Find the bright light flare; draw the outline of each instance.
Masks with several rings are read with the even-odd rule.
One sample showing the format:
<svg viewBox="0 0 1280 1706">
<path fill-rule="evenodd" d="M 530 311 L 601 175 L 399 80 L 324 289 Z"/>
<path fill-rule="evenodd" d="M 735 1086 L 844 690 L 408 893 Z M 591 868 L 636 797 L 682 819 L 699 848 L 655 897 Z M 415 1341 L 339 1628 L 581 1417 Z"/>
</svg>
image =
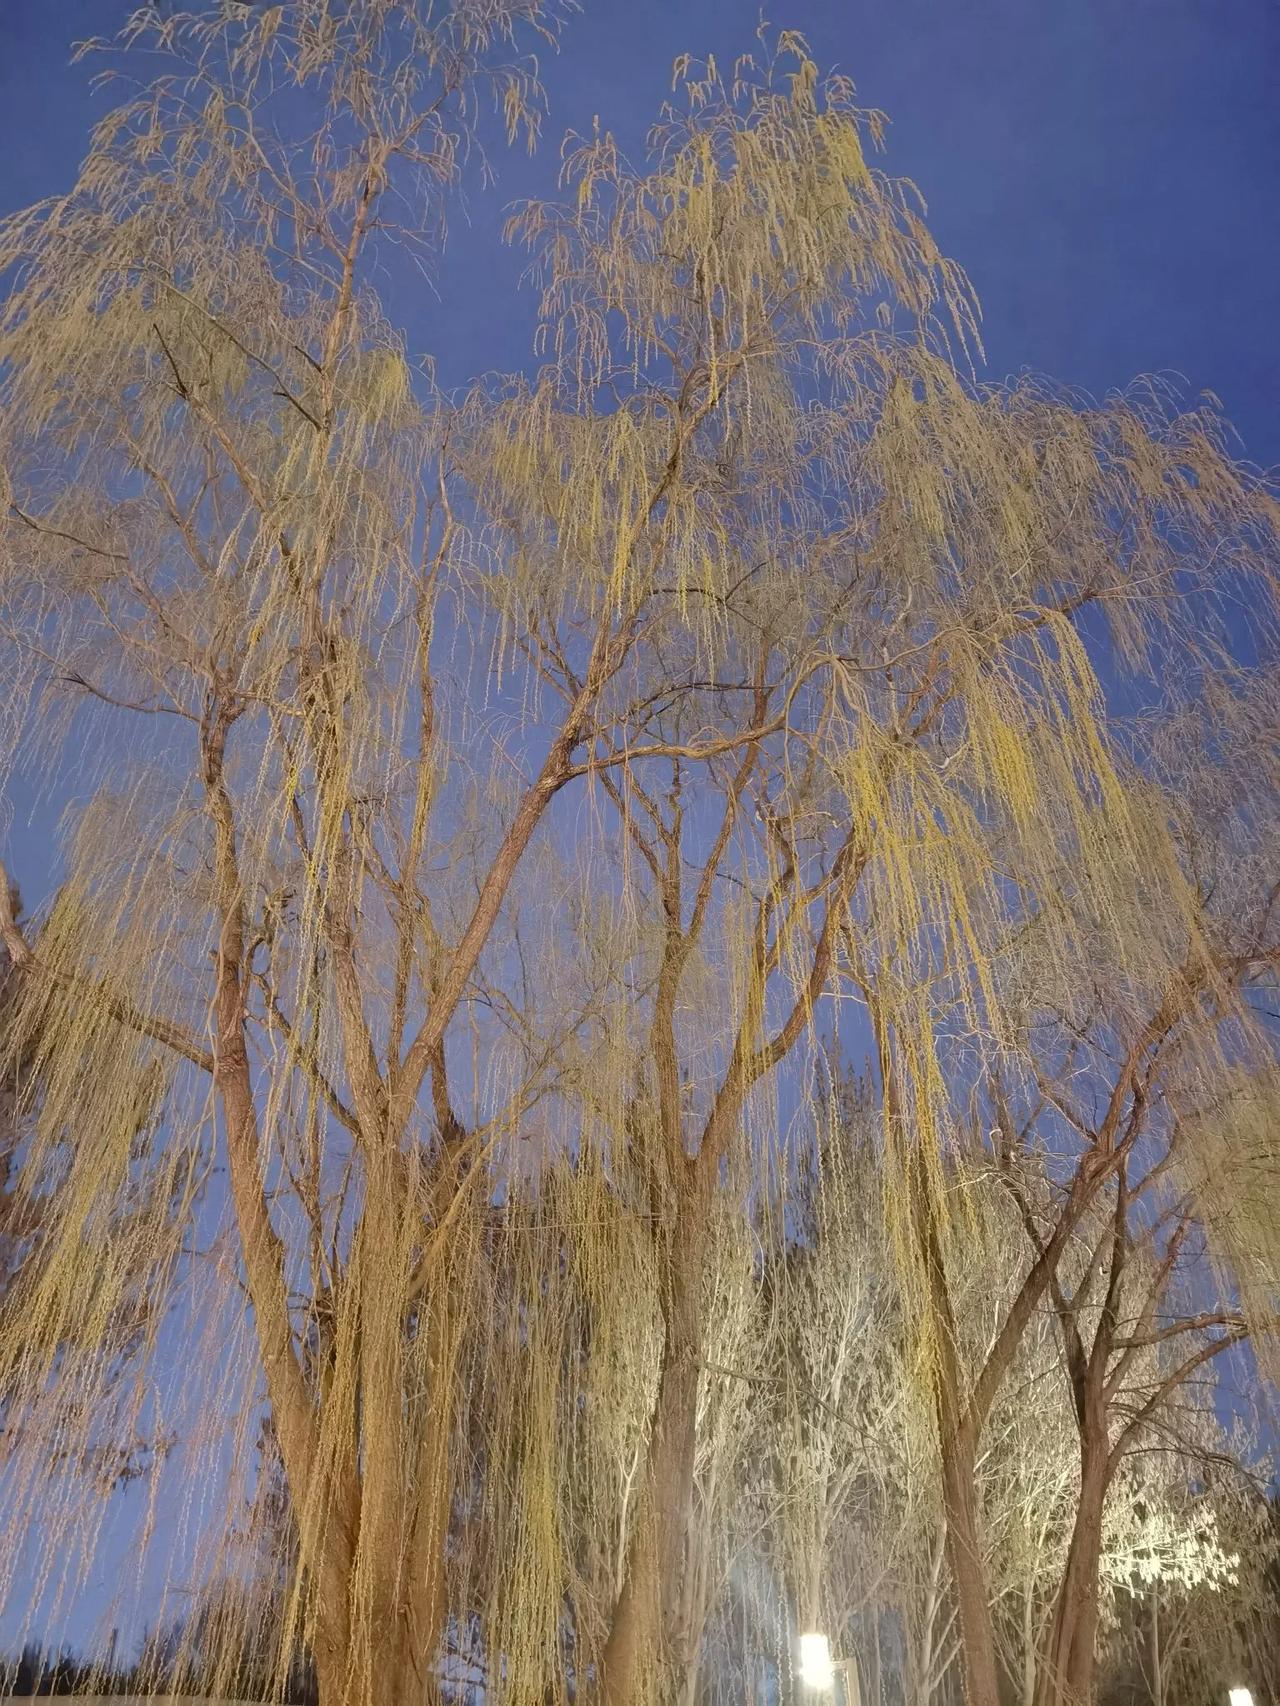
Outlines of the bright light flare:
<svg viewBox="0 0 1280 1706">
<path fill-rule="evenodd" d="M 1229 1690 L 1229 1700 L 1230 1706 L 1254 1706 L 1252 1692 L 1247 1687 L 1234 1687 Z"/>
<path fill-rule="evenodd" d="M 817 1691 L 830 1692 L 834 1691 L 835 1671 L 828 1637 L 823 1633 L 811 1632 L 799 1636 L 799 1669 L 800 1679 L 806 1688 Z M 1242 1702 L 1238 1702 L 1233 1699 L 1230 1706 L 1247 1706 Z"/>
</svg>

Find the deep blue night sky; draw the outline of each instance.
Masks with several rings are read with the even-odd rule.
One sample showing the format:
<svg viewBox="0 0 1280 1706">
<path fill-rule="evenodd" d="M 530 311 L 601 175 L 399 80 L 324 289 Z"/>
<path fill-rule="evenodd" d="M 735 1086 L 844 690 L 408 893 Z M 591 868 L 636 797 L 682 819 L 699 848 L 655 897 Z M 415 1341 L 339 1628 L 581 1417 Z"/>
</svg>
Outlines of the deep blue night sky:
<svg viewBox="0 0 1280 1706">
<path fill-rule="evenodd" d="M 1191 394 L 1208 388 L 1219 396 L 1251 462 L 1280 466 L 1280 101 L 1280 7 L 1270 0 L 790 0 L 770 21 L 804 31 L 820 67 L 852 75 L 863 104 L 884 109 L 891 121 L 885 165 L 922 189 L 940 246 L 966 269 L 981 299 L 990 379 L 1028 368 L 1097 395 L 1151 371 L 1180 375 Z M 679 52 L 714 53 L 724 65 L 755 44 L 758 0 L 589 0 L 565 30 L 561 51 L 542 61 L 551 112 L 537 157 L 496 149 L 497 190 L 470 189 L 470 223 L 459 209 L 434 290 L 407 266 L 391 268 L 388 310 L 406 328 L 412 353 L 433 356 L 446 386 L 531 364 L 533 294 L 519 285 L 525 258 L 502 247 L 504 205 L 522 196 L 555 194 L 559 137 L 600 117 L 634 159 L 669 87 L 671 63 Z M 110 97 L 90 90 L 93 61 L 68 66 L 70 43 L 117 28 L 133 0 L 0 0 L 0 214 L 71 186 L 92 121 Z M 14 784 L 5 847 L 30 905 L 42 899 L 52 872 L 48 823 L 29 826 L 22 785 Z"/>
<path fill-rule="evenodd" d="M 850 73 L 865 104 L 883 108 L 892 119 L 887 165 L 921 186 L 941 245 L 967 268 L 982 299 L 991 375 L 1031 367 L 1097 393 L 1146 371 L 1173 370 L 1220 395 L 1254 461 L 1280 462 L 1280 98 L 1280 10 L 1272 0 L 794 0 L 769 12 L 774 23 L 804 30 L 820 66 Z M 589 0 L 565 32 L 561 54 L 543 63 L 552 115 L 539 157 L 500 160 L 499 192 L 481 208 L 473 197 L 474 227 L 456 219 L 439 301 L 418 285 L 394 305 L 420 347 L 436 355 L 449 382 L 528 361 L 530 302 L 512 303 L 520 262 L 499 247 L 500 205 L 506 198 L 553 188 L 558 137 L 566 127 L 587 127 L 596 113 L 634 152 L 667 89 L 676 53 L 713 51 L 726 62 L 752 44 L 759 12 L 755 0 Z M 3 0 L 0 48 L 0 210 L 69 186 L 91 118 L 106 102 L 88 90 L 90 66 L 66 67 L 71 40 L 108 30 L 127 13 L 129 0 Z"/>
<path fill-rule="evenodd" d="M 850 73 L 864 102 L 890 115 L 887 169 L 913 178 L 927 198 L 934 235 L 970 274 L 983 304 L 989 378 L 1030 367 L 1097 394 L 1151 370 L 1180 373 L 1191 391 L 1213 389 L 1241 434 L 1244 455 L 1265 467 L 1280 463 L 1280 10 L 1276 0 L 790 0 L 769 14 L 775 23 L 804 31 L 820 67 Z M 599 116 L 633 156 L 670 85 L 670 63 L 680 51 L 713 52 L 725 63 L 754 44 L 757 0 L 589 0 L 543 68 L 552 106 L 545 141 L 535 160 L 499 155 L 497 193 L 472 196 L 472 225 L 457 217 L 435 296 L 411 273 L 396 274 L 390 308 L 417 352 L 434 355 L 446 385 L 529 363 L 533 299 L 517 292 L 522 260 L 501 248 L 502 203 L 517 196 L 554 193 L 558 136 Z M 89 90 L 91 66 L 67 67 L 71 41 L 114 29 L 127 14 L 131 0 L 0 0 L 0 213 L 70 187 L 91 121 L 107 104 Z M 52 824 L 43 810 L 32 823 L 15 788 L 13 823 L 0 817 L 0 841 L 31 905 L 43 899 L 53 868 Z M 87 1604 L 73 1632 L 86 1636 L 93 1617 Z M 0 1641 L 14 1628 L 0 1618 Z"/>
</svg>

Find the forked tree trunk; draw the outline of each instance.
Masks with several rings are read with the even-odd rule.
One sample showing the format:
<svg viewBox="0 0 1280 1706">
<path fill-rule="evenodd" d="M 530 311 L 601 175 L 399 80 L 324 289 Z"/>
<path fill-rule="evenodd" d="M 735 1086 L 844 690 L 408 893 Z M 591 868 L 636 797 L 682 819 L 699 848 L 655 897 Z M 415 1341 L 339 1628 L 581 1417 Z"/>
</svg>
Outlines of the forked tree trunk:
<svg viewBox="0 0 1280 1706">
<path fill-rule="evenodd" d="M 429 1706 L 440 1699 L 436 1667 L 447 1614 L 446 1552 L 452 1510 L 451 1445 L 454 1410 L 454 1383 L 461 1344 L 460 1324 L 446 1299 L 424 1312 L 427 1355 L 432 1377 L 430 1396 L 425 1409 L 413 1486 L 376 1530 L 389 1546 L 390 1566 L 375 1575 L 362 1571 L 359 1559 L 345 1573 L 341 1616 L 322 1614 L 316 1640 L 315 1663 L 320 1706 Z M 334 1630 L 349 1631 L 345 1642 L 334 1637 Z"/>
</svg>

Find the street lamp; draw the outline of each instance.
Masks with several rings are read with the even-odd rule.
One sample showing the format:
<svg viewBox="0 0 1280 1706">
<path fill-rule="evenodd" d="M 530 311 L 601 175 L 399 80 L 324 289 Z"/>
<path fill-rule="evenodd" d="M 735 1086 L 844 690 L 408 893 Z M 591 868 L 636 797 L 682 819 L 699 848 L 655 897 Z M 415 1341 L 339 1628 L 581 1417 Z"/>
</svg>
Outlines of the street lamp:
<svg viewBox="0 0 1280 1706">
<path fill-rule="evenodd" d="M 806 1688 L 815 1692 L 830 1693 L 834 1691 L 835 1679 L 835 1667 L 832 1657 L 828 1637 L 820 1632 L 801 1633 L 799 1640 L 799 1668 L 800 1680 Z M 1233 1699 L 1230 1706 L 1244 1706 Z"/>
<path fill-rule="evenodd" d="M 801 1634 L 799 1638 L 799 1678 L 803 1687 L 808 1693 L 836 1697 L 837 1679 L 844 1678 L 840 1695 L 846 1706 L 859 1706 L 856 1664 L 851 1658 L 837 1659 L 832 1655 L 829 1639 L 825 1634 L 816 1631 Z M 1252 1706 L 1252 1702 L 1237 1702 L 1233 1700 L 1230 1706 Z"/>
</svg>

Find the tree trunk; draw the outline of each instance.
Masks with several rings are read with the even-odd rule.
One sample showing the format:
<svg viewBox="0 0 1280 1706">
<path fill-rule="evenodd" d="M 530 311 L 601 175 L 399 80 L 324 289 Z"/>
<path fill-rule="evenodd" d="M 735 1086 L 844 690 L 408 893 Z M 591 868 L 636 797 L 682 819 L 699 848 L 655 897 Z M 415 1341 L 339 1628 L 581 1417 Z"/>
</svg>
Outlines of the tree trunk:
<svg viewBox="0 0 1280 1706">
<path fill-rule="evenodd" d="M 883 1678 L 880 1629 L 880 1617 L 878 1608 L 873 1607 L 868 1610 L 868 1619 L 870 1623 L 870 1634 L 865 1641 L 870 1657 L 869 1706 L 883 1706 Z"/>
<path fill-rule="evenodd" d="M 640 1494 L 627 1553 L 625 1573 L 600 1666 L 600 1696 L 607 1706 L 638 1706 L 647 1699 L 660 1699 L 669 1681 L 677 1699 L 690 1665 L 690 1631 L 683 1626 L 685 1547 L 692 1506 L 696 1440 L 696 1409 L 701 1357 L 701 1305 L 706 1219 L 701 1197 L 686 1200 L 685 1211 L 677 1216 L 669 1257 L 670 1279 L 664 1290 L 664 1343 Z"/>
<path fill-rule="evenodd" d="M 908 1697 L 918 1706 L 930 1706 L 937 1648 L 937 1621 L 942 1599 L 943 1568 L 946 1550 L 945 1524 L 932 1545 L 928 1582 L 921 1615 L 916 1626 L 915 1639 L 909 1643 L 911 1675 Z"/>
<path fill-rule="evenodd" d="M 934 1391 L 938 1431 L 946 1546 L 956 1600 L 961 1646 L 966 1706 L 1000 1706 L 999 1669 L 987 1587 L 976 1474 L 977 1425 L 965 1397 L 957 1349 L 956 1332 L 938 1230 L 928 1192 L 919 1181 L 913 1181 L 913 1221 L 927 1279 L 936 1343 Z"/>
<path fill-rule="evenodd" d="M 346 1655 L 339 1652 L 321 1637 L 317 1639 L 314 1655 L 314 1663 L 317 1695 L 320 1706 L 343 1706 L 343 1693 L 346 1677 Z"/>
<path fill-rule="evenodd" d="M 1150 1603 L 1150 1646 L 1152 1706 L 1164 1706 L 1165 1694 L 1163 1659 L 1161 1645 L 1159 1585 L 1156 1580 L 1152 1583 Z"/>
<path fill-rule="evenodd" d="M 1034 1706 L 1036 1683 L 1036 1650 L 1034 1577 L 1029 1574 L 1025 1584 L 1022 1614 L 1022 1653 L 1020 1698 L 1021 1706 Z"/>
<path fill-rule="evenodd" d="M 363 1665 L 364 1675 L 354 1670 L 347 1654 L 333 1651 L 323 1658 L 317 1652 L 315 1670 L 319 1706 L 433 1706 L 442 1699 L 435 1685 L 433 1672 L 425 1666 L 421 1667 L 392 1652 L 376 1656 L 372 1676 Z"/>
<path fill-rule="evenodd" d="M 1039 1695 L 1039 1706 L 1091 1706 L 1096 1660 L 1099 1579 L 1103 1517 L 1111 1469 L 1105 1443 L 1091 1440 L 1082 1447 L 1081 1485 L 1072 1537 L 1057 1603 L 1051 1640 Z"/>
<path fill-rule="evenodd" d="M 942 1486 L 948 1557 L 956 1599 L 961 1641 L 966 1706 L 1000 1706 L 999 1674 L 993 1627 L 987 1593 L 976 1483 L 974 1445 L 962 1428 L 957 1430 L 944 1402 L 940 1403 Z"/>
<path fill-rule="evenodd" d="M 451 1452 L 456 1375 L 462 1348 L 463 1324 L 451 1303 L 450 1287 L 442 1280 L 429 1300 L 425 1323 L 431 1386 L 423 1424 L 414 1489 L 416 1505 L 410 1538 L 405 1604 L 400 1619 L 403 1671 L 431 1679 L 447 1616 L 446 1554 L 454 1488 Z M 423 1685 L 418 1683 L 418 1700 L 423 1699 Z"/>
</svg>

